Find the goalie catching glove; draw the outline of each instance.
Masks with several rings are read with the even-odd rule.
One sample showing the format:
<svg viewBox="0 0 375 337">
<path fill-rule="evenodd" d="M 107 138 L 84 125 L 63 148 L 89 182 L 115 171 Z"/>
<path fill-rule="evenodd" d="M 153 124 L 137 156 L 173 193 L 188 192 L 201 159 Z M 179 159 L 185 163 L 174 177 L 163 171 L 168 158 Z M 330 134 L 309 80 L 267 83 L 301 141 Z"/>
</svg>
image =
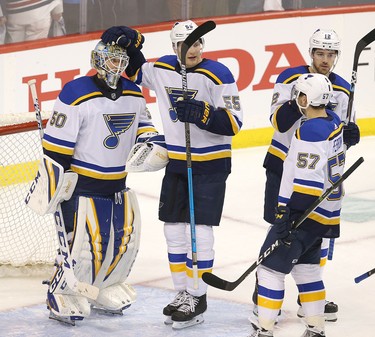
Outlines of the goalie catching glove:
<svg viewBox="0 0 375 337">
<path fill-rule="evenodd" d="M 165 139 L 163 135 L 158 135 L 150 138 L 145 142 L 135 144 L 132 148 L 128 156 L 126 163 L 126 172 L 151 172 L 159 170 L 165 167 L 169 162 L 167 149 L 166 148 Z"/>
<path fill-rule="evenodd" d="M 25 199 L 27 206 L 40 215 L 44 215 L 48 213 L 54 213 L 57 209 L 58 204 L 65 200 L 70 200 L 78 180 L 78 174 L 71 171 L 64 172 L 63 167 L 57 162 L 44 154 L 40 162 L 37 174 L 31 185 L 28 193 Z"/>
</svg>

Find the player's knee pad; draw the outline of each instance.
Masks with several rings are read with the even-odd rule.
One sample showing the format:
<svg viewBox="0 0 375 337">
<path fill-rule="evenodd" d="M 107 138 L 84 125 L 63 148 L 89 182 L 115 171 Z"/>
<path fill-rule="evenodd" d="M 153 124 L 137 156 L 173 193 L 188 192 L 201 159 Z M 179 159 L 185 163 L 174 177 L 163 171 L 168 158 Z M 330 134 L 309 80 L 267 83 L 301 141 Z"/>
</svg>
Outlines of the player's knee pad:
<svg viewBox="0 0 375 337">
<path fill-rule="evenodd" d="M 296 264 L 293 269 L 292 268 L 291 274 L 297 284 L 301 284 L 312 283 L 316 282 L 321 281 L 320 265 L 318 264 Z"/>
</svg>

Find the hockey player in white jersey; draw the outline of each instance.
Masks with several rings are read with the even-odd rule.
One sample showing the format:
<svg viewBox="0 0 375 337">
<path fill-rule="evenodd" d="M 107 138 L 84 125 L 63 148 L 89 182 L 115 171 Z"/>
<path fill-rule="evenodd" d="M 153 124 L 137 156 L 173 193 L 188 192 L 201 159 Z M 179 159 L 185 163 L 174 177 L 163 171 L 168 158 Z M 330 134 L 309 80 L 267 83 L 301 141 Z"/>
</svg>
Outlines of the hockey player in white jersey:
<svg viewBox="0 0 375 337">
<path fill-rule="evenodd" d="M 272 224 L 275 218 L 275 209 L 278 203 L 278 197 L 281 178 L 283 170 L 283 163 L 287 154 L 293 134 L 300 125 L 304 118 L 300 112 L 295 101 L 290 100 L 291 92 L 295 82 L 302 73 L 319 73 L 327 76 L 333 84 L 333 95 L 329 104 L 330 109 L 334 111 L 345 124 L 344 129 L 344 142 L 348 148 L 359 142 L 359 130 L 355 122 L 355 116 L 353 112 L 351 121 L 347 121 L 347 112 L 350 88 L 349 83 L 333 71 L 341 52 L 341 42 L 336 32 L 330 29 L 319 29 L 311 35 L 309 42 L 309 52 L 311 59 L 311 65 L 303 65 L 284 70 L 278 77 L 275 84 L 272 99 L 270 121 L 275 131 L 263 165 L 266 170 L 266 178 L 264 212 L 264 220 Z M 326 308 L 326 321 L 337 321 L 338 306 L 331 301 L 327 301 Z M 321 262 L 323 270 L 327 259 L 329 240 L 323 240 Z M 257 293 L 255 288 L 253 299 L 255 305 L 254 311 L 256 314 Z M 303 317 L 303 312 L 300 307 L 297 314 Z"/>
<path fill-rule="evenodd" d="M 273 328 L 284 299 L 285 284 L 284 283 L 285 275 L 291 273 L 297 285 L 307 327 L 303 337 L 318 337 L 325 336 L 324 330 L 325 290 L 320 269 L 320 255 L 322 238 L 338 238 L 340 233 L 340 221 L 341 201 L 344 194 L 342 185 L 318 206 L 297 229 L 293 229 L 291 224 L 321 195 L 342 175 L 345 162 L 345 155 L 343 135 L 343 125 L 339 116 L 328 108 L 333 91 L 332 84 L 325 75 L 313 73 L 307 73 L 299 76 L 294 85 L 292 101 L 307 120 L 293 133 L 288 153 L 285 159 L 278 200 L 279 204 L 274 222 L 271 226 L 261 250 L 261 254 L 278 239 L 283 240 L 283 244 L 258 266 L 257 272 L 258 282 L 258 321 L 251 322 L 255 331 L 250 336 L 273 336 Z"/>
<path fill-rule="evenodd" d="M 139 49 L 130 55 L 130 62 L 127 73 L 136 83 L 155 91 L 160 111 L 169 159 L 162 185 L 160 200 L 159 219 L 164 222 L 164 232 L 167 244 L 169 263 L 175 290 L 178 292 L 174 300 L 164 308 L 163 313 L 166 317 L 165 324 L 172 324 L 173 329 L 180 329 L 203 322 L 203 314 L 207 307 L 207 286 L 201 278 L 202 273 L 211 271 L 214 263 L 214 240 L 213 227 L 219 226 L 224 201 L 226 180 L 231 170 L 231 148 L 232 136 L 238 133 L 242 125 L 243 114 L 236 83 L 230 70 L 222 64 L 202 57 L 204 42 L 203 38 L 199 40 L 188 50 L 186 58 L 188 93 L 188 100 L 180 100 L 183 96 L 180 60 L 181 44 L 197 26 L 193 21 L 176 22 L 170 33 L 174 55 L 161 56 L 156 62 L 147 62 Z M 197 289 L 194 288 L 192 272 L 192 257 L 190 227 L 188 186 L 184 122 L 190 123 L 193 184 L 196 227 L 196 238 L 199 280 Z M 119 45 L 138 44 L 135 31 L 128 26 L 112 27 L 102 34 L 102 39 L 106 42 L 118 41 Z"/>
<path fill-rule="evenodd" d="M 136 300 L 136 291 L 125 282 L 137 255 L 140 237 L 140 215 L 137 200 L 133 191 L 126 187 L 127 166 L 126 161 L 134 144 L 139 141 L 150 141 L 159 137 L 147 109 L 145 100 L 139 88 L 131 81 L 121 76 L 128 64 L 129 59 L 126 49 L 116 44 L 105 44 L 100 40 L 91 54 L 91 66 L 98 71 L 95 75 L 80 77 L 66 84 L 61 91 L 54 105 L 53 112 L 48 121 L 43 138 L 44 155 L 39 172 L 44 175 L 49 196 L 47 200 L 55 200 L 59 202 L 35 202 L 38 192 L 32 193 L 29 202 L 40 213 L 54 213 L 61 201 L 61 211 L 74 269 L 74 276 L 79 281 L 96 287 L 100 290 L 96 299 L 90 299 L 70 287 L 65 275 L 68 270 L 64 268 L 66 254 L 60 251 L 56 259 L 55 271 L 49 282 L 47 302 L 51 317 L 74 325 L 76 320 L 81 320 L 89 315 L 92 308 L 109 313 L 120 314 Z M 65 188 L 55 188 L 68 173 L 77 177 L 67 184 L 71 197 L 66 197 Z"/>
</svg>

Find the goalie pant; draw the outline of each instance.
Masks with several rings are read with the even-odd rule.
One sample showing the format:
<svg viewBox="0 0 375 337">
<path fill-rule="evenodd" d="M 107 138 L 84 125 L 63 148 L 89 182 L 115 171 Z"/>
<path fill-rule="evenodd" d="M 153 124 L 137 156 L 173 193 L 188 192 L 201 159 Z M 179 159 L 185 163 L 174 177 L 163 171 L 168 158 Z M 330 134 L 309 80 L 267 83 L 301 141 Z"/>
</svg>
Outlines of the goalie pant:
<svg viewBox="0 0 375 337">
<path fill-rule="evenodd" d="M 79 281 L 94 285 L 99 288 L 99 294 L 96 300 L 91 300 L 74 292 L 66 286 L 64 279 L 64 271 L 61 265 L 65 261 L 61 255 L 57 255 L 55 271 L 50 281 L 47 297 L 47 303 L 53 314 L 62 317 L 67 317 L 73 320 L 82 319 L 90 315 L 90 305 L 110 311 L 118 311 L 129 307 L 136 299 L 136 292 L 131 286 L 125 283 L 136 257 L 139 247 L 141 223 L 138 202 L 133 191 L 129 189 L 115 194 L 112 198 L 96 197 L 73 196 L 69 201 L 62 203 L 62 213 L 67 224 L 72 224 L 73 218 L 76 217 L 76 225 L 72 231 L 71 225 L 67 227 L 71 250 L 71 255 L 74 265 L 74 273 Z"/>
</svg>

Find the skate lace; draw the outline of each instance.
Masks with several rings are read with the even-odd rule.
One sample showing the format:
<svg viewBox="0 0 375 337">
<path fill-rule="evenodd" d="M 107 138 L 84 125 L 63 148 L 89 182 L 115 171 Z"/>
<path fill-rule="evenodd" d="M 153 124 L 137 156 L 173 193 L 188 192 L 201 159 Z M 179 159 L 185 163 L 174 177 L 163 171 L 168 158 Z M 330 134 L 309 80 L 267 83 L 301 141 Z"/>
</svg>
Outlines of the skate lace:
<svg viewBox="0 0 375 337">
<path fill-rule="evenodd" d="M 195 297 L 187 293 L 184 301 L 180 307 L 179 307 L 178 311 L 181 311 L 185 313 L 189 312 L 195 312 L 195 308 L 199 301 L 199 297 Z"/>
<path fill-rule="evenodd" d="M 180 291 L 176 296 L 172 302 L 169 304 L 172 306 L 176 306 L 176 307 L 181 305 L 185 300 L 188 295 L 189 294 L 185 291 Z"/>
</svg>

